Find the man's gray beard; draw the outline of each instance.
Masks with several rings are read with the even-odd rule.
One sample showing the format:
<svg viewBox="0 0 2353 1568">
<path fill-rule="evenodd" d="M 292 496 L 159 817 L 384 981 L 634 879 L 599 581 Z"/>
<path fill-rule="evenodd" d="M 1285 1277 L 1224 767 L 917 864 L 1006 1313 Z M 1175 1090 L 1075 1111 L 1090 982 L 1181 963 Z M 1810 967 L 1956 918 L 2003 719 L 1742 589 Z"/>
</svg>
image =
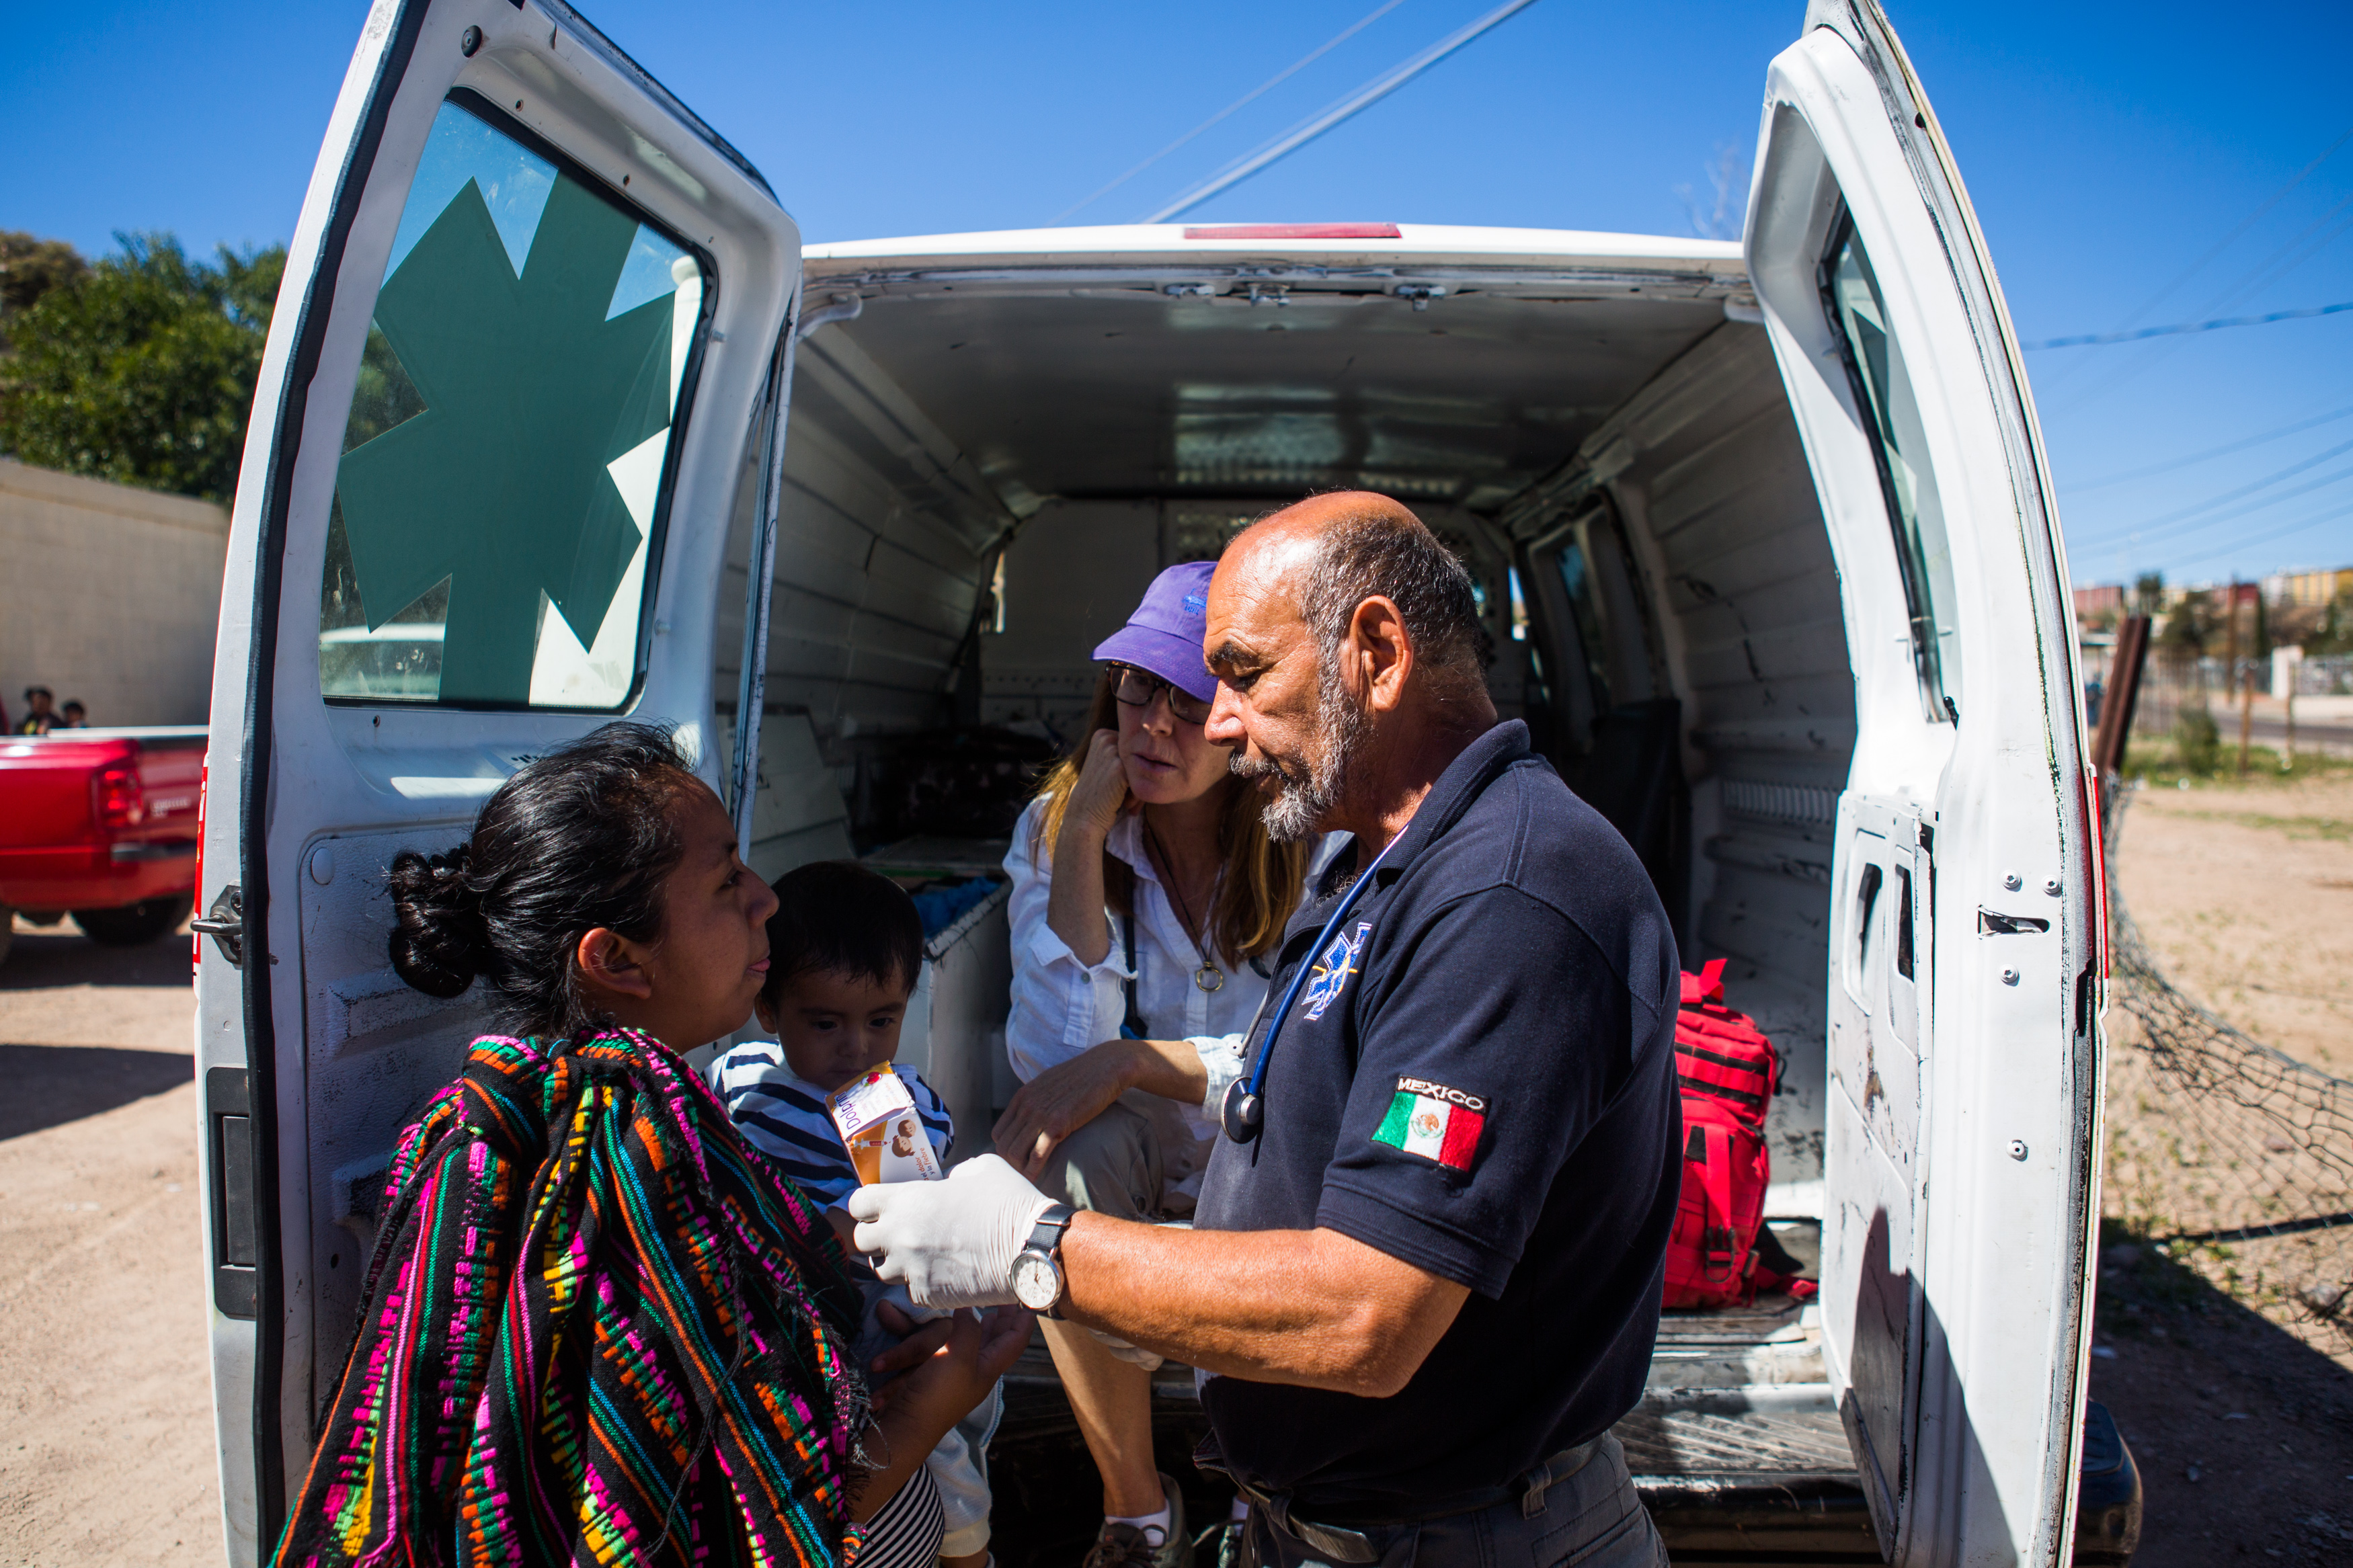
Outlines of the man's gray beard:
<svg viewBox="0 0 2353 1568">
<path fill-rule="evenodd" d="M 1345 788 L 1348 761 L 1366 735 L 1366 716 L 1345 689 L 1332 661 L 1326 660 L 1320 673 L 1314 754 L 1309 761 L 1303 774 L 1270 758 L 1251 763 L 1238 752 L 1231 764 L 1233 772 L 1250 779 L 1272 774 L 1280 780 L 1274 799 L 1264 808 L 1261 819 L 1271 839 L 1279 843 L 1304 841 L 1316 834 L 1322 822 L 1336 808 Z"/>
</svg>

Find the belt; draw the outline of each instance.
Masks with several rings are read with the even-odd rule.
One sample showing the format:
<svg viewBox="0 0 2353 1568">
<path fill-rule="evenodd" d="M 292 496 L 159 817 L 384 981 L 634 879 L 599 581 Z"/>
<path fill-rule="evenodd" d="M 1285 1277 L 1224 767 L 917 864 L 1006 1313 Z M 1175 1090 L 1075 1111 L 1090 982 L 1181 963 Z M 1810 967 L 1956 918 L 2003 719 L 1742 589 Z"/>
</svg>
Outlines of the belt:
<svg viewBox="0 0 2353 1568">
<path fill-rule="evenodd" d="M 1549 1457 L 1510 1483 L 1434 1500 L 1404 1513 L 1370 1507 L 1317 1508 L 1324 1520 L 1307 1520 L 1293 1512 L 1294 1500 L 1288 1492 L 1270 1492 L 1234 1478 L 1236 1490 L 1287 1534 L 1335 1563 L 1369 1565 L 1382 1555 L 1358 1526 L 1378 1528 L 1417 1523 L 1482 1510 L 1517 1500 L 1523 1518 L 1535 1518 L 1545 1510 L 1546 1488 L 1577 1475 L 1591 1458 L 1601 1439 L 1598 1437 Z"/>
</svg>

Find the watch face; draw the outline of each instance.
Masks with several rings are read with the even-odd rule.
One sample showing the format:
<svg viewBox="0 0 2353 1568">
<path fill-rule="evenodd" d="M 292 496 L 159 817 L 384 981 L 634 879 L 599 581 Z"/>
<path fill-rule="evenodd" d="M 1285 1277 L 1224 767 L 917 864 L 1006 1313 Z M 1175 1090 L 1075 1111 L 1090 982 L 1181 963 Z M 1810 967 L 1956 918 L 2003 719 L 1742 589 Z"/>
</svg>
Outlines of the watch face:
<svg viewBox="0 0 2353 1568">
<path fill-rule="evenodd" d="M 1012 1270 L 1012 1284 L 1019 1305 L 1033 1310 L 1043 1310 L 1052 1306 L 1060 1294 L 1060 1281 L 1051 1259 L 1039 1252 L 1023 1252 L 1015 1258 Z"/>
</svg>

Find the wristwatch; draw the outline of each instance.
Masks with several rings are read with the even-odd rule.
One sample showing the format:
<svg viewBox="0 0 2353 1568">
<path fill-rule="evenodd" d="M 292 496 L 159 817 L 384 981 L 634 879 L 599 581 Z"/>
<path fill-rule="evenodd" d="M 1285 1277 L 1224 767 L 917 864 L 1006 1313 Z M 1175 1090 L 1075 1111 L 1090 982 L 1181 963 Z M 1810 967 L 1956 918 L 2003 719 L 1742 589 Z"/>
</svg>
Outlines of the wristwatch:
<svg viewBox="0 0 2353 1568">
<path fill-rule="evenodd" d="M 1041 1211 L 1022 1250 L 1014 1258 L 1011 1272 L 1011 1284 L 1019 1305 L 1050 1318 L 1059 1316 L 1055 1310 L 1065 1295 L 1066 1282 L 1059 1251 L 1064 1231 L 1075 1214 L 1069 1204 L 1052 1203 Z"/>
</svg>

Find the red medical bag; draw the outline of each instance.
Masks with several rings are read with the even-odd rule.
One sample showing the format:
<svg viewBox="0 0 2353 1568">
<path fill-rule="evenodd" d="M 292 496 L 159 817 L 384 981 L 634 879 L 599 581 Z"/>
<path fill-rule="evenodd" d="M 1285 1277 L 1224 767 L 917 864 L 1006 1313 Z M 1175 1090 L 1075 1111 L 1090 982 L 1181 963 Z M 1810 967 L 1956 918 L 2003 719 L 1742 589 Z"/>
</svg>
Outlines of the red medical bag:
<svg viewBox="0 0 2353 1568">
<path fill-rule="evenodd" d="M 1667 1251 L 1663 1306 L 1672 1309 L 1746 1304 L 1760 1289 L 1787 1284 L 1785 1277 L 1759 1268 L 1756 1249 L 1770 1170 L 1769 1153 L 1761 1132 L 1767 1109 L 1778 1088 L 1780 1066 L 1774 1046 L 1749 1017 L 1723 1005 L 1723 959 L 1706 963 L 1699 975 L 1683 973 L 1675 1040 L 1684 1134 L 1684 1160 L 1680 1201 Z"/>
</svg>

